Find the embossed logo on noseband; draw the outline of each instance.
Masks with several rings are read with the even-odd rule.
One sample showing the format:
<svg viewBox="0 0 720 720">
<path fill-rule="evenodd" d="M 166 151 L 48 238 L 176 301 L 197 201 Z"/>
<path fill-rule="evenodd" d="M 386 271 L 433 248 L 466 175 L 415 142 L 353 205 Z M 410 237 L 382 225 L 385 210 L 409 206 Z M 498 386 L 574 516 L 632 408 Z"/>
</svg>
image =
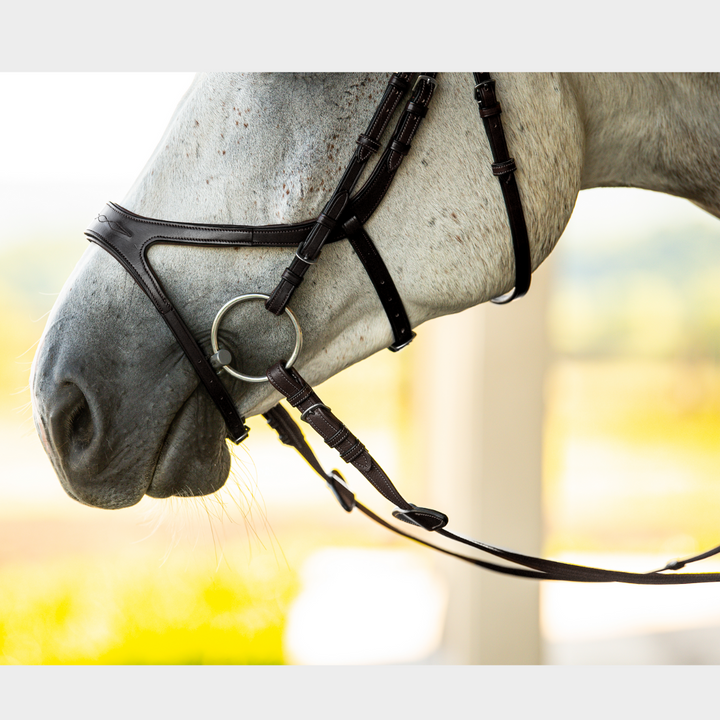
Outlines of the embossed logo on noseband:
<svg viewBox="0 0 720 720">
<path fill-rule="evenodd" d="M 98 222 L 106 224 L 113 230 L 122 234 L 129 238 L 132 237 L 132 233 L 127 230 L 126 228 L 116 221 L 110 220 L 105 214 L 101 214 L 96 217 L 96 219 Z"/>
</svg>

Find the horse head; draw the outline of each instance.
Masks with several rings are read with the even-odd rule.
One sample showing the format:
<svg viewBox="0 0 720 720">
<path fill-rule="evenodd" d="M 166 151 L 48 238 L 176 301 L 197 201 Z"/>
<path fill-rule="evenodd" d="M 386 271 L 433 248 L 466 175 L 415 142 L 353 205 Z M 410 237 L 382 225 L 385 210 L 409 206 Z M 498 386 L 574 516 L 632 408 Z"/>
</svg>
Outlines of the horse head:
<svg viewBox="0 0 720 720">
<path fill-rule="evenodd" d="M 157 309 L 120 263 L 101 247 L 92 243 L 68 280 L 50 316 L 32 370 L 34 418 L 45 447 L 65 490 L 80 502 L 110 509 L 136 504 L 145 494 L 155 497 L 210 494 L 224 485 L 230 466 L 226 424 Z M 189 224 L 248 226 L 285 225 L 314 219 L 323 210 L 386 86 L 388 75 L 261 75 L 215 74 L 198 76 L 179 105 L 159 145 L 121 205 L 131 215 Z M 411 326 L 484 302 L 513 288 L 514 260 L 506 210 L 498 183 L 490 169 L 493 160 L 472 97 L 471 75 L 448 75 L 438 85 L 432 105 L 385 198 L 366 223 L 404 305 Z M 522 192 L 534 268 L 548 255 L 567 223 L 582 182 L 585 135 L 575 89 L 570 79 L 550 75 L 497 77 L 508 143 L 518 160 L 518 182 Z M 289 302 L 305 339 L 295 365 L 311 384 L 318 383 L 393 343 L 392 331 L 372 284 L 347 240 L 326 245 Z M 146 254 L 164 293 L 206 355 L 211 355 L 211 329 L 219 309 L 237 295 L 271 293 L 294 253 L 287 247 L 204 247 L 156 242 Z M 224 315 L 218 336 L 241 372 L 257 377 L 292 351 L 295 334 L 286 316 L 268 313 L 258 301 L 238 304 Z M 269 383 L 245 383 L 224 373 L 222 380 L 240 416 L 267 412 L 281 397 Z M 122 234 L 122 221 L 102 214 L 97 219 Z M 371 161 L 359 183 L 374 170 Z"/>
</svg>

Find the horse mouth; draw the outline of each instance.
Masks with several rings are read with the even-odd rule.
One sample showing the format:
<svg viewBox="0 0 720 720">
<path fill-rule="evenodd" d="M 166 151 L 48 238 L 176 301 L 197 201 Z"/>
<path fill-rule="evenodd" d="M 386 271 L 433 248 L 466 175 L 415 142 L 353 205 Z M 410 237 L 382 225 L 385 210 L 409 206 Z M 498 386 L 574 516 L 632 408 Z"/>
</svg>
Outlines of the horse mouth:
<svg viewBox="0 0 720 720">
<path fill-rule="evenodd" d="M 225 440 L 226 430 L 224 421 L 202 387 L 198 385 L 175 415 L 160 446 L 150 482 L 145 492 L 149 497 L 164 498 L 175 496 L 195 496 L 213 494 L 224 485 L 230 470 L 230 454 Z"/>
</svg>

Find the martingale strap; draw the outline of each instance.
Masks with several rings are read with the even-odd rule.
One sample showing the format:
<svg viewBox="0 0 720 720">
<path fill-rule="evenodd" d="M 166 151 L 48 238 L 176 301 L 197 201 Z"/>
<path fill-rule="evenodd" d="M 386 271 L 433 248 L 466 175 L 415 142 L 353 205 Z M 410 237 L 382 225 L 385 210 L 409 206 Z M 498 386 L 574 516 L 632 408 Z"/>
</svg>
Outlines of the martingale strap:
<svg viewBox="0 0 720 720">
<path fill-rule="evenodd" d="M 692 563 L 720 553 L 720 546 L 688 558 L 668 562 L 663 568 L 645 573 L 622 572 L 549 560 L 526 555 L 471 539 L 447 529 L 448 518 L 443 512 L 415 505 L 404 498 L 366 448 L 320 399 L 294 367 L 288 370 L 281 361 L 268 370 L 268 379 L 290 404 L 301 412 L 301 419 L 312 427 L 323 439 L 328 446 L 334 448 L 345 462 L 353 465 L 383 496 L 398 507 L 392 513 L 395 518 L 519 566 L 501 565 L 451 551 L 408 533 L 384 520 L 359 502 L 337 469 L 329 473 L 324 470 L 306 441 L 301 430 L 286 410 L 279 404 L 263 415 L 277 432 L 282 442 L 296 449 L 326 482 L 343 509 L 349 512 L 356 507 L 367 516 L 393 532 L 454 557 L 496 572 L 527 578 L 576 582 L 615 582 L 645 585 L 670 585 L 720 582 L 720 573 L 697 573 L 663 574 L 667 571 L 676 571 Z"/>
<path fill-rule="evenodd" d="M 500 115 L 501 107 L 496 98 L 495 91 L 495 82 L 488 73 L 473 73 L 475 81 L 475 98 L 478 104 L 479 113 L 484 125 L 493 157 L 492 172 L 499 180 L 505 203 L 511 232 L 515 262 L 515 287 L 508 293 L 490 301 L 496 304 L 505 304 L 526 294 L 530 286 L 532 271 L 531 257 L 527 229 L 523 209 L 515 176 L 516 167 L 515 160 L 510 157 Z"/>
</svg>

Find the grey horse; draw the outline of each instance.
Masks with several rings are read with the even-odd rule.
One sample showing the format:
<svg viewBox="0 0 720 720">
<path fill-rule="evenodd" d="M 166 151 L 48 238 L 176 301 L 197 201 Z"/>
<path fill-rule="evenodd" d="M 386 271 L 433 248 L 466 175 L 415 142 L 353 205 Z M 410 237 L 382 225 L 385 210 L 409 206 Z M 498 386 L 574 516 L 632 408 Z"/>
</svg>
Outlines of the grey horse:
<svg viewBox="0 0 720 720">
<path fill-rule="evenodd" d="M 50 316 L 34 362 L 31 378 L 35 424 L 65 490 L 80 503 L 115 509 L 137 503 L 143 496 L 200 495 L 214 492 L 225 483 L 230 465 L 224 423 L 174 339 L 149 301 L 120 265 L 98 246 L 91 244 L 65 285 Z M 211 74 L 198 76 L 180 103 L 159 146 L 120 205 L 142 216 L 189 222 L 235 224 L 292 223 L 316 217 L 329 197 L 386 84 L 387 76 L 370 74 L 278 75 Z M 720 77 L 710 74 L 545 74 L 496 74 L 508 144 L 516 162 L 535 269 L 549 255 L 564 230 L 581 189 L 605 186 L 630 186 L 665 192 L 688 199 L 720 217 Z M 514 279 L 514 263 L 505 208 L 499 186 L 489 169 L 492 159 L 473 99 L 470 74 L 441 75 L 434 104 L 387 196 L 367 225 L 401 294 L 412 326 L 480 304 L 511 289 Z M 346 242 L 328 245 L 291 302 L 306 340 L 296 366 L 310 383 L 318 383 L 391 344 L 390 327 L 369 280 Z M 200 342 L 207 346 L 214 314 L 229 298 L 244 293 L 266 293 L 274 288 L 291 252 L 280 248 L 203 248 L 156 245 L 149 257 L 168 295 Z M 287 354 L 288 332 L 282 322 L 260 308 L 242 305 L 224 321 L 231 351 L 256 375 Z M 249 417 L 268 410 L 280 397 L 269 384 L 229 384 L 238 412 Z"/>
</svg>

